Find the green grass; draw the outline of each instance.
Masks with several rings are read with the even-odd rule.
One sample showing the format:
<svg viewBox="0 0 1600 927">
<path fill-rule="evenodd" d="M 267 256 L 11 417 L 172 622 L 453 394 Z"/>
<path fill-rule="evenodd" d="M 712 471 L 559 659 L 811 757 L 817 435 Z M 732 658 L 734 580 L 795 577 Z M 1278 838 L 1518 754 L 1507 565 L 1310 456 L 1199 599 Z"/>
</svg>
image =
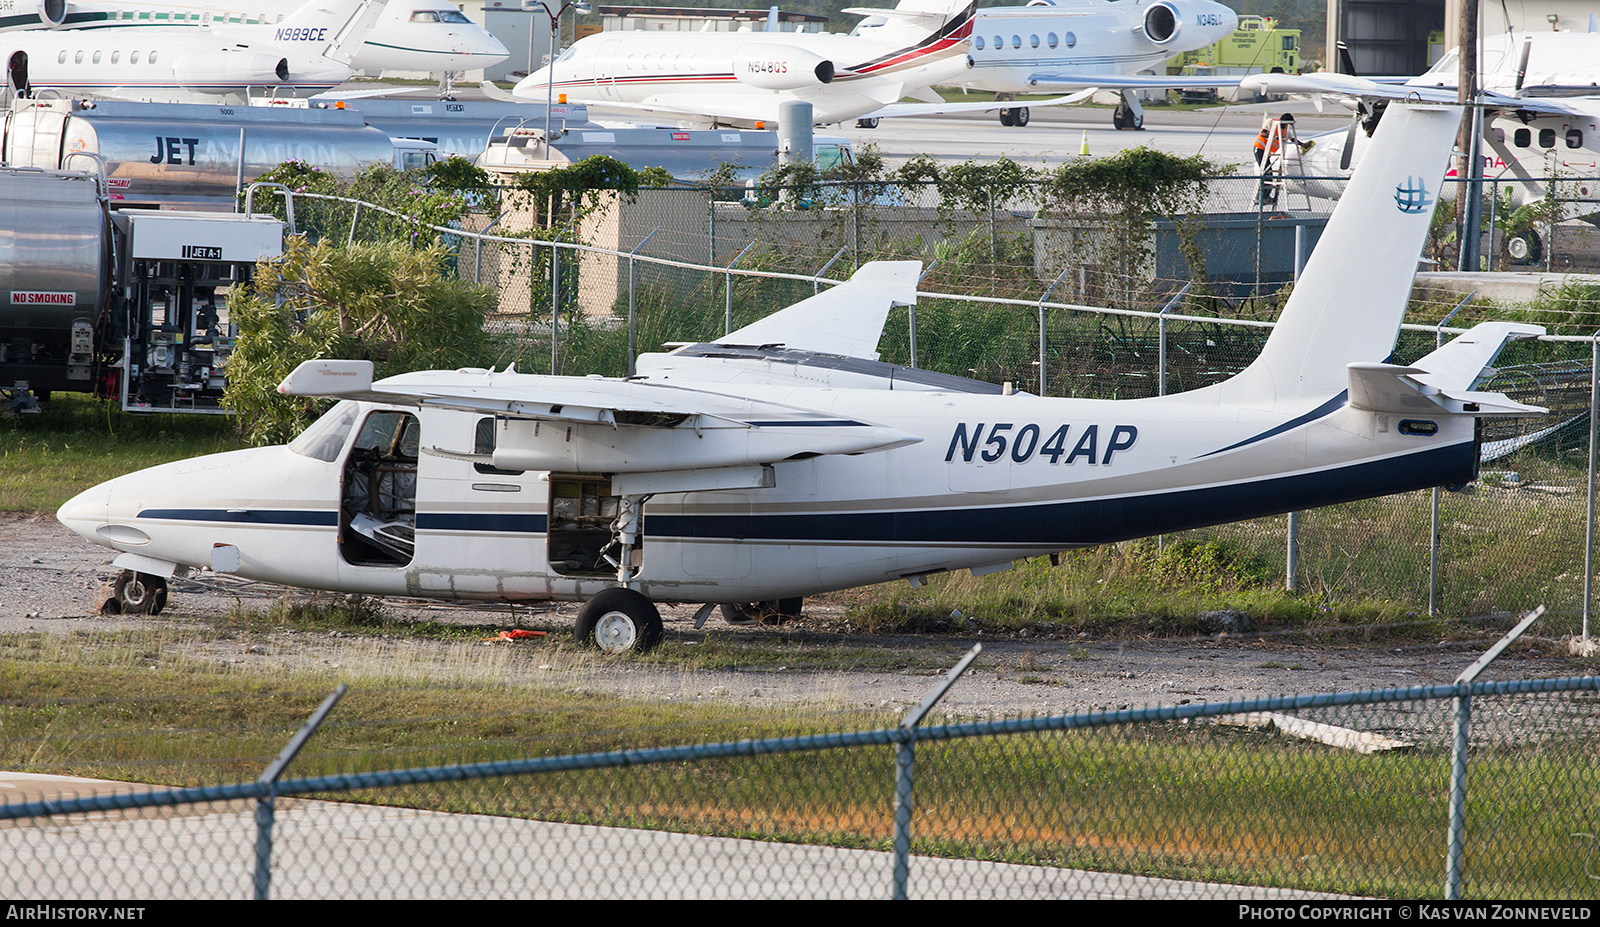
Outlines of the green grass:
<svg viewBox="0 0 1600 927">
<path fill-rule="evenodd" d="M 155 414 L 138 415 L 122 412 L 112 403 L 81 395 L 57 394 L 35 415 L 0 415 L 0 512 L 50 514 L 75 494 L 116 476 L 169 461 L 242 447 L 229 418 L 222 416 Z"/>
<path fill-rule="evenodd" d="M 419 682 L 400 649 L 360 645 L 332 665 L 311 671 L 235 672 L 180 655 L 176 639 L 144 634 L 0 636 L 0 768 L 185 785 L 256 776 L 339 679 L 352 689 L 290 768 L 290 777 L 878 728 L 897 719 L 875 712 L 760 706 L 715 699 L 628 699 L 595 692 L 568 664 L 537 681 L 550 653 L 476 650 L 439 682 Z M 1189 879 L 1395 897 L 1440 895 L 1449 752 L 1439 726 L 1448 706 L 1400 706 L 1390 718 L 1432 733 L 1398 733 L 1417 744 L 1409 751 L 1363 756 L 1262 731 L 1203 724 L 1158 724 L 918 744 L 913 853 Z M 869 747 L 450 783 L 325 796 L 387 805 L 886 850 L 892 834 L 893 748 Z M 1475 749 L 1469 798 L 1468 897 L 1504 898 L 1590 897 L 1583 827 L 1599 779 L 1584 735 L 1557 733 L 1524 744 Z"/>
</svg>

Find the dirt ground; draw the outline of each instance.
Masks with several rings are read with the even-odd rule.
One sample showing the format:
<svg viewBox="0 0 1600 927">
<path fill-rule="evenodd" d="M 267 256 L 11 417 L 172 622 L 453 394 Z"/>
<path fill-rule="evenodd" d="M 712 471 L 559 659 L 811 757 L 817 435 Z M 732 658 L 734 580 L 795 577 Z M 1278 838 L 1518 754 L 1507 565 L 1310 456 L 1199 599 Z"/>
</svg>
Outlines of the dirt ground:
<svg viewBox="0 0 1600 927">
<path fill-rule="evenodd" d="M 1472 640 L 1371 647 L 1249 635 L 1184 640 L 1004 639 L 980 635 L 853 635 L 830 630 L 826 610 L 808 601 L 807 610 L 822 617 L 782 631 L 729 626 L 715 615 L 699 632 L 692 627 L 693 607 L 663 608 L 668 636 L 700 642 L 714 635 L 767 635 L 791 648 L 828 648 L 841 654 L 837 668 L 768 667 L 732 670 L 694 671 L 646 666 L 624 658 L 585 658 L 581 684 L 634 697 L 665 699 L 721 698 L 824 703 L 844 707 L 907 707 L 918 704 L 945 668 L 976 642 L 985 649 L 940 705 L 950 712 L 1029 714 L 1243 699 L 1258 696 L 1373 689 L 1449 683 L 1494 641 L 1494 633 Z M 157 618 L 100 615 L 97 608 L 113 551 L 89 544 L 49 518 L 0 515 L 0 633 L 26 631 L 63 632 L 192 624 L 223 615 L 238 603 L 262 607 L 285 592 L 281 588 L 220 577 L 174 586 L 167 609 Z M 407 600 L 386 603 L 392 613 L 491 626 L 545 629 L 558 636 L 569 633 L 575 605 L 457 608 Z M 346 643 L 316 634 L 285 632 L 268 644 L 219 640 L 203 656 L 240 667 L 329 662 Z M 1501 657 L 1482 678 L 1507 679 L 1585 675 L 1597 671 L 1597 660 L 1571 657 L 1567 641 L 1538 638 L 1538 627 Z M 459 668 L 463 660 L 493 659 L 533 674 L 573 670 L 550 665 L 540 650 L 532 660 L 507 661 L 501 644 L 407 642 L 415 664 Z M 915 669 L 883 670 L 881 661 L 860 660 L 867 668 L 851 668 L 854 654 L 888 649 L 903 651 Z"/>
</svg>

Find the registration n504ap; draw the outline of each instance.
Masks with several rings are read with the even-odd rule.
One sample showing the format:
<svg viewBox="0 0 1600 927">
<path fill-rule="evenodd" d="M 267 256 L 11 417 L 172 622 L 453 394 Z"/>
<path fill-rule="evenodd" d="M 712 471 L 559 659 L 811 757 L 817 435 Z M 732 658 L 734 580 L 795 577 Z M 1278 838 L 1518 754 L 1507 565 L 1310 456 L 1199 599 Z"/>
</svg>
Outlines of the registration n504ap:
<svg viewBox="0 0 1600 927">
<path fill-rule="evenodd" d="M 962 461 L 995 463 L 1007 458 L 1016 463 L 1024 463 L 1036 457 L 1046 459 L 1052 464 L 1074 464 L 1080 461 L 1095 465 L 1109 464 L 1116 453 L 1131 449 L 1138 439 L 1137 426 L 1122 424 L 1112 426 L 1090 425 L 1019 423 L 960 423 L 955 424 L 945 458 L 946 462 Z"/>
</svg>

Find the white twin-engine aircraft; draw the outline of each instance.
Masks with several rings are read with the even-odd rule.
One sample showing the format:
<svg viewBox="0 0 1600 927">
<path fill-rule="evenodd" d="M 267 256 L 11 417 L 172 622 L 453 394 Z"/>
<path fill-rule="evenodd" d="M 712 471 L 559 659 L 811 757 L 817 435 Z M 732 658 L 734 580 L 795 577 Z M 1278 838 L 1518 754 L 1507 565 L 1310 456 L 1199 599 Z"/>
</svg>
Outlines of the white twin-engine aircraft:
<svg viewBox="0 0 1600 927">
<path fill-rule="evenodd" d="M 296 92 L 327 90 L 351 78 L 353 56 L 384 9 L 382 0 L 311 0 L 277 23 L 240 24 L 217 21 L 205 29 L 155 25 L 52 31 L 17 31 L 0 33 L 0 61 L 5 61 L 5 83 L 18 92 L 37 96 L 47 90 L 69 94 L 89 94 L 152 102 L 191 102 L 244 101 L 251 91 Z"/>
<path fill-rule="evenodd" d="M 263 581 L 349 593 L 496 601 L 582 600 L 576 634 L 610 652 L 651 648 L 663 635 L 656 602 L 703 603 L 698 622 L 720 604 L 729 620 L 797 613 L 803 596 L 951 570 L 998 571 L 1025 557 L 1473 479 L 1477 471 L 1476 418 L 1544 412 L 1474 388 L 1507 340 L 1541 335 L 1538 326 L 1486 322 L 1408 367 L 1384 362 L 1392 351 L 1461 111 L 1453 106 L 1393 104 L 1257 361 L 1231 380 L 1187 393 L 1135 400 L 1043 398 L 974 381 L 879 363 L 877 348 L 888 311 L 916 300 L 917 262 L 869 263 L 845 283 L 717 340 L 638 358 L 637 375 L 624 379 L 545 376 L 476 370 L 414 372 L 373 382 L 370 362 L 322 360 L 303 363 L 279 387 L 284 394 L 344 399 L 292 443 L 177 462 L 120 477 L 80 494 L 59 509 L 59 520 L 88 539 L 116 550 L 118 600 L 126 610 L 156 610 L 166 601 L 166 579 L 203 568 Z"/>
</svg>

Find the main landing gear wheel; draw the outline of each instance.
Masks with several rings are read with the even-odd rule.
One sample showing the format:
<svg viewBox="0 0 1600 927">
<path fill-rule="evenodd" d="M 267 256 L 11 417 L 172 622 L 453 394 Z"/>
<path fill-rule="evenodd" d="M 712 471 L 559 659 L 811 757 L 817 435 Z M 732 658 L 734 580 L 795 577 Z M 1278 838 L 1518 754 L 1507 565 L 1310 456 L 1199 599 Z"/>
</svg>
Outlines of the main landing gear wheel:
<svg viewBox="0 0 1600 927">
<path fill-rule="evenodd" d="M 876 129 L 879 125 L 879 119 L 876 117 L 862 118 L 856 121 L 856 127 L 863 129 Z"/>
<path fill-rule="evenodd" d="M 1117 130 L 1128 129 L 1141 130 L 1143 126 L 1143 116 L 1134 112 L 1126 103 L 1119 103 L 1113 114 L 1113 124 Z"/>
<path fill-rule="evenodd" d="M 1013 110 L 1012 117 L 1012 125 L 1016 127 L 1024 127 L 1028 125 L 1030 116 L 1028 107 L 1018 107 Z"/>
<path fill-rule="evenodd" d="M 122 614 L 140 614 L 157 615 L 163 610 L 167 601 L 167 583 L 164 577 L 124 569 L 113 583 L 113 597 Z"/>
<path fill-rule="evenodd" d="M 1521 265 L 1537 264 L 1542 256 L 1542 240 L 1536 231 L 1528 231 L 1510 235 L 1505 238 L 1503 248 L 1507 261 L 1512 264 Z"/>
<path fill-rule="evenodd" d="M 720 606 L 724 620 L 733 625 L 780 625 L 802 614 L 803 597 L 788 598 L 751 603 L 728 603 Z"/>
<path fill-rule="evenodd" d="M 574 635 L 580 643 L 591 644 L 608 653 L 645 652 L 661 644 L 663 633 L 662 619 L 655 605 L 643 595 L 630 589 L 617 587 L 604 590 L 589 600 L 579 609 Z"/>
</svg>

